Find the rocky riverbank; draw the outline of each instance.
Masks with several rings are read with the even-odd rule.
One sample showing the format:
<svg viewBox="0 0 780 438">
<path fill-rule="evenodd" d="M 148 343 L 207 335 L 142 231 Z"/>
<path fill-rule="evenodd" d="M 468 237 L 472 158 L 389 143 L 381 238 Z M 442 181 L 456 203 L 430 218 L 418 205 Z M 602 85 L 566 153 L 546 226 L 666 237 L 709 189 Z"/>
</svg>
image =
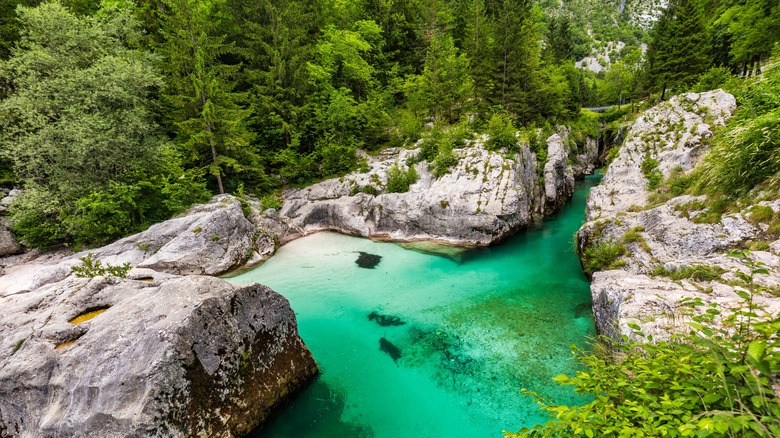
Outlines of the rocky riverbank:
<svg viewBox="0 0 780 438">
<path fill-rule="evenodd" d="M 452 245 L 481 246 L 499 242 L 542 216 L 557 211 L 572 194 L 574 178 L 592 170 L 599 154 L 597 142 L 591 138 L 579 145 L 568 138 L 568 130 L 562 129 L 547 140 L 548 158 L 542 167 L 526 143 L 515 153 L 486 150 L 483 137 L 454 152 L 459 161 L 445 174 L 436 178 L 425 161 L 416 162 L 417 149 L 389 149 L 367 159 L 364 170 L 285 193 L 281 209 L 264 209 L 258 201 L 222 195 L 175 218 L 101 248 L 75 253 L 30 251 L 1 258 L 0 305 L 7 313 L 0 330 L 0 436 L 169 436 L 173 435 L 240 436 L 259 424 L 284 399 L 311 379 L 318 369 L 298 334 L 294 315 L 286 299 L 260 284 L 239 288 L 213 277 L 271 256 L 279 246 L 298 237 L 324 230 L 401 242 L 433 241 Z M 106 265 L 131 267 L 127 279 L 109 277 L 77 278 L 72 270 L 88 256 Z M 387 191 L 391 168 L 406 168 L 412 161 L 419 177 L 404 194 Z"/>
<path fill-rule="evenodd" d="M 471 141 L 464 147 L 453 151 L 458 160 L 448 173 L 438 178 L 433 175 L 427 162 L 414 164 L 418 179 L 405 193 L 389 193 L 386 189 L 391 167 L 405 168 L 420 153 L 419 149 L 388 149 L 374 157 L 368 157 L 368 170 L 325 181 L 302 189 L 286 191 L 280 214 L 288 230 L 281 241 L 323 230 L 328 230 L 375 239 L 405 242 L 432 241 L 465 246 L 486 246 L 503 240 L 546 214 L 555 213 L 572 195 L 575 179 L 593 171 L 598 157 L 598 142 L 588 138 L 583 145 L 575 145 L 566 128 L 547 138 L 548 157 L 541 174 L 537 173 L 537 160 L 527 144 L 521 144 L 518 154 L 510 154 L 503 150 L 492 151 L 485 149 L 485 137 Z"/>
<path fill-rule="evenodd" d="M 755 291 L 753 301 L 773 313 L 780 311 L 780 301 L 777 297 L 780 286 L 780 241 L 766 233 L 767 226 L 751 220 L 752 206 L 746 206 L 741 212 L 722 215 L 711 220 L 701 220 L 710 212 L 708 200 L 703 196 L 666 196 L 667 200 L 651 197 L 651 189 L 660 182 L 683 177 L 691 172 L 708 150 L 707 141 L 716 126 L 722 126 L 736 108 L 736 101 L 731 94 L 719 90 L 705 93 L 691 93 L 675 97 L 649 110 L 635 122 L 617 156 L 606 172 L 601 185 L 591 190 L 586 212 L 587 222 L 578 232 L 578 249 L 584 265 L 594 267 L 591 289 L 597 330 L 618 340 L 621 335 L 634 336 L 629 324 L 637 324 L 645 334 L 658 339 L 668 338 L 669 334 L 686 328 L 681 299 L 700 299 L 704 304 L 715 303 L 723 312 L 738 305 L 744 292 Z M 780 212 L 780 202 L 764 202 L 764 206 Z"/>
</svg>

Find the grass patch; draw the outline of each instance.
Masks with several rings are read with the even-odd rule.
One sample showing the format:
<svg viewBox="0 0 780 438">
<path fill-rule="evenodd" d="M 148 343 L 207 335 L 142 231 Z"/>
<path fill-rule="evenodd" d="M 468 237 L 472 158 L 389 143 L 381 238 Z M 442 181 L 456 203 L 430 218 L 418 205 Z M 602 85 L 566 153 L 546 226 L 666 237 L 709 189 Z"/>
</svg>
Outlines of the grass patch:
<svg viewBox="0 0 780 438">
<path fill-rule="evenodd" d="M 673 280 L 691 279 L 697 281 L 714 281 L 720 279 L 722 274 L 723 274 L 727 271 L 719 266 L 712 266 L 700 264 L 693 264 L 693 265 L 671 270 L 667 269 L 662 266 L 658 266 L 653 271 L 651 275 L 667 277 Z"/>
<path fill-rule="evenodd" d="M 584 253 L 584 268 L 587 273 L 591 273 L 602 270 L 616 268 L 625 265 L 625 262 L 620 263 L 619 258 L 626 253 L 626 248 L 622 243 L 617 243 L 611 241 L 602 242 L 589 246 Z"/>
<path fill-rule="evenodd" d="M 749 211 L 747 219 L 750 223 L 755 225 L 761 223 L 766 223 L 772 220 L 774 213 L 771 207 L 765 206 L 753 206 Z"/>
</svg>

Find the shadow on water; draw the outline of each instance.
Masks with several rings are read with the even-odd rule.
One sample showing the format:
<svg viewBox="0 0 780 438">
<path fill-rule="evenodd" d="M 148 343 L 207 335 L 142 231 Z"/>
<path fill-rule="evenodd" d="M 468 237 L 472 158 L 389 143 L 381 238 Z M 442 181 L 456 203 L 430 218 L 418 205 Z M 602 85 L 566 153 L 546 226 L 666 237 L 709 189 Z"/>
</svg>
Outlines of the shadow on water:
<svg viewBox="0 0 780 438">
<path fill-rule="evenodd" d="M 324 382 L 319 376 L 296 400 L 277 417 L 263 427 L 256 429 L 247 436 L 251 438 L 262 438 L 270 436 L 278 437 L 315 438 L 341 438 L 345 437 L 368 438 L 375 436 L 372 428 L 366 424 L 357 424 L 343 421 L 342 416 L 346 406 L 346 396 L 344 392 L 333 387 Z"/>
</svg>

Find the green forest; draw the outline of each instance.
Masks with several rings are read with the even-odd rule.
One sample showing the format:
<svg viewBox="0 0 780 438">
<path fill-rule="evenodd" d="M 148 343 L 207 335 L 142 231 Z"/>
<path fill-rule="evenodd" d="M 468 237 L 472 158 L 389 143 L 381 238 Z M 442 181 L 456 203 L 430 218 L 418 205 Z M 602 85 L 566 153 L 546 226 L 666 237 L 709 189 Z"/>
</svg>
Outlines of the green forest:
<svg viewBox="0 0 780 438">
<path fill-rule="evenodd" d="M 773 0 L 672 0 L 651 29 L 633 23 L 618 1 L 484 0 L 209 0 L 63 0 L 59 2 L 4 0 L 0 9 L 0 180 L 5 186 L 25 189 L 10 211 L 15 233 L 30 246 L 61 244 L 96 245 L 139 231 L 217 193 L 255 193 L 272 206 L 279 189 L 341 175 L 360 167 L 357 149 L 373 152 L 386 147 L 410 146 L 421 137 L 442 138 L 442 132 L 490 133 L 500 147 L 503 132 L 549 130 L 552 125 L 582 123 L 582 107 L 619 104 L 651 103 L 683 90 L 715 88 L 737 76 L 755 75 L 780 36 L 780 6 Z M 605 69 L 597 73 L 575 67 L 575 61 L 608 42 L 621 41 Z M 453 143 L 437 141 L 424 157 L 445 172 Z"/>
</svg>

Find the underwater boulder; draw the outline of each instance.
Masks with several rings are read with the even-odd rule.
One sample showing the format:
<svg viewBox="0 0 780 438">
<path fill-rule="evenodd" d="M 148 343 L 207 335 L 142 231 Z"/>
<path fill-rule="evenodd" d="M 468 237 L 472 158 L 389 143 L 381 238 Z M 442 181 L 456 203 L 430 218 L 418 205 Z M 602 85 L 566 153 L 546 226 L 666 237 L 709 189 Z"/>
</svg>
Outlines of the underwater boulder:
<svg viewBox="0 0 780 438">
<path fill-rule="evenodd" d="M 356 261 L 356 263 L 359 267 L 367 269 L 374 269 L 380 262 L 382 257 L 378 255 L 367 253 L 359 250 L 359 255 Z"/>
</svg>

